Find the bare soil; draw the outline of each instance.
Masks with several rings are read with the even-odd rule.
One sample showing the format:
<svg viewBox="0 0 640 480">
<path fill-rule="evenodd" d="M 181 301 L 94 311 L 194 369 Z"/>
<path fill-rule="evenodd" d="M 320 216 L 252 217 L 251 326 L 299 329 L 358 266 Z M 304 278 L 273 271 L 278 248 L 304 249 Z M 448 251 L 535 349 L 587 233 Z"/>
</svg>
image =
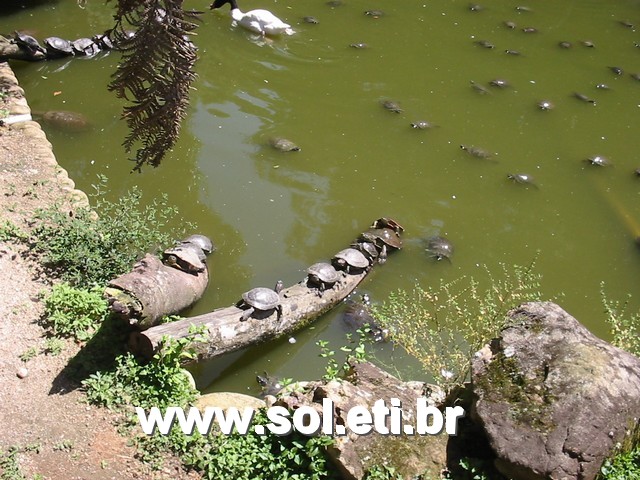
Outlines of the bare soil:
<svg viewBox="0 0 640 480">
<path fill-rule="evenodd" d="M 72 479 L 176 479 L 197 478 L 196 474 L 184 472 L 175 458 L 168 459 L 162 471 L 154 471 L 137 459 L 135 451 L 116 430 L 118 416 L 109 410 L 88 405 L 79 386 L 66 377 L 63 371 L 68 362 L 77 354 L 82 346 L 69 341 L 61 354 L 54 356 L 45 352 L 46 331 L 41 324 L 43 309 L 40 293 L 49 290 L 54 279 L 47 278 L 37 263 L 27 253 L 27 248 L 19 243 L 0 241 L 0 455 L 17 447 L 20 472 L 25 478 Z M 37 209 L 57 204 L 71 210 L 79 202 L 86 202 L 86 196 L 75 190 L 65 171 L 56 164 L 50 145 L 36 122 L 22 122 L 11 125 L 0 125 L 0 229 L 8 221 L 25 232 L 29 232 Z M 28 111 L 20 89 L 10 85 L 12 75 L 7 66 L 0 62 L 0 116 Z M 0 465 L 0 476 L 7 473 Z M 27 352 L 36 355 L 27 360 Z"/>
</svg>

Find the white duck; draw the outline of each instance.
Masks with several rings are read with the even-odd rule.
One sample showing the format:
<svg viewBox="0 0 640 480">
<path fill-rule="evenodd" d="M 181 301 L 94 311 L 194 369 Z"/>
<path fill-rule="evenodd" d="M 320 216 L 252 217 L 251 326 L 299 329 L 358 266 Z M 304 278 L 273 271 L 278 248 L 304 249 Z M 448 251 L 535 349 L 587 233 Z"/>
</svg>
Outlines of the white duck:
<svg viewBox="0 0 640 480">
<path fill-rule="evenodd" d="M 279 35 L 284 34 L 291 35 L 295 33 L 289 24 L 285 23 L 273 14 L 267 10 L 261 9 L 252 10 L 245 13 L 239 10 L 236 0 L 215 0 L 210 7 L 212 9 L 217 9 L 228 3 L 231 5 L 231 15 L 234 20 L 243 27 L 254 32 L 258 33 L 263 36 L 268 35 Z"/>
</svg>

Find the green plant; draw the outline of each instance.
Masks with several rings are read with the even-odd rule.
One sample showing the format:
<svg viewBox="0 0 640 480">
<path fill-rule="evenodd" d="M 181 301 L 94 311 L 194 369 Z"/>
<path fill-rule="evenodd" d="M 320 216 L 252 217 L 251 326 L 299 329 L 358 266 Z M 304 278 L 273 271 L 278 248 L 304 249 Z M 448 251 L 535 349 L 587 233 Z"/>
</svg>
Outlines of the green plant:
<svg viewBox="0 0 640 480">
<path fill-rule="evenodd" d="M 26 480 L 26 478 L 21 472 L 17 456 L 19 452 L 18 448 L 12 445 L 7 452 L 0 450 L 0 480 Z"/>
<path fill-rule="evenodd" d="M 345 345 L 339 348 L 342 352 L 346 353 L 346 357 L 343 363 L 340 365 L 336 359 L 336 351 L 329 349 L 329 341 L 319 340 L 315 343 L 320 349 L 320 357 L 326 359 L 327 364 L 325 368 L 325 373 L 322 378 L 327 381 L 338 379 L 348 371 L 349 367 L 348 360 L 353 360 L 360 362 L 367 360 L 367 354 L 365 344 L 363 339 L 368 335 L 368 329 L 358 330 L 358 340 L 354 341 L 352 335 L 348 335 L 347 339 L 350 345 Z"/>
<path fill-rule="evenodd" d="M 57 337 L 51 337 L 46 339 L 42 351 L 47 354 L 54 356 L 59 355 L 63 350 L 65 346 L 65 342 L 61 339 Z"/>
<path fill-rule="evenodd" d="M 19 355 L 19 359 L 23 362 L 27 362 L 37 356 L 39 352 L 37 347 L 33 346 L 29 347 L 26 351 Z"/>
<path fill-rule="evenodd" d="M 397 473 L 395 468 L 390 466 L 385 465 L 381 466 L 376 465 L 368 470 L 364 478 L 366 480 L 402 480 L 403 477 Z"/>
<path fill-rule="evenodd" d="M 640 423 L 637 418 L 634 425 L 632 425 L 623 441 L 618 444 L 614 453 L 609 458 L 604 461 L 597 480 L 640 480 Z"/>
<path fill-rule="evenodd" d="M 94 287 L 89 290 L 76 288 L 66 283 L 55 284 L 51 292 L 44 298 L 45 310 L 45 320 L 52 328 L 53 333 L 58 336 L 71 337 L 81 341 L 88 340 L 95 332 L 107 314 L 107 302 L 102 296 L 102 288 Z"/>
<path fill-rule="evenodd" d="M 113 202 L 105 200 L 106 188 L 106 177 L 99 177 L 99 182 L 94 187 L 95 211 L 87 207 L 82 207 L 73 212 L 67 212 L 56 206 L 38 211 L 38 222 L 33 229 L 34 251 L 42 255 L 43 264 L 71 285 L 89 287 L 100 285 L 130 270 L 135 261 L 148 251 L 156 251 L 160 245 L 169 245 L 174 237 L 169 233 L 164 232 L 170 220 L 177 217 L 177 209 L 169 205 L 165 195 L 143 207 L 141 203 L 142 195 L 136 187 Z M 180 235 L 187 228 L 192 228 L 192 224 L 181 222 L 183 228 L 173 233 Z"/>
<path fill-rule="evenodd" d="M 392 338 L 420 361 L 425 370 L 433 375 L 445 389 L 451 389 L 465 381 L 469 372 L 472 355 L 497 334 L 503 325 L 507 311 L 523 301 L 537 300 L 541 295 L 537 292 L 539 277 L 534 272 L 534 263 L 526 267 L 515 266 L 511 268 L 501 265 L 501 274 L 498 278 L 487 269 L 487 287 L 483 288 L 473 278 L 463 277 L 452 282 L 426 288 L 416 285 L 412 291 L 399 290 L 391 294 L 388 300 L 379 306 L 374 306 L 372 312 L 379 322 L 389 328 Z"/>
<path fill-rule="evenodd" d="M 23 241 L 27 239 L 28 235 L 12 222 L 8 220 L 6 220 L 0 224 L 0 241 L 7 241 L 12 240 Z"/>
<path fill-rule="evenodd" d="M 628 313 L 630 296 L 622 303 L 608 299 L 605 294 L 604 289 L 604 284 L 601 284 L 601 296 L 607 321 L 610 326 L 613 338 L 611 343 L 616 346 L 625 350 L 637 356 L 640 356 L 640 312 Z"/>
</svg>

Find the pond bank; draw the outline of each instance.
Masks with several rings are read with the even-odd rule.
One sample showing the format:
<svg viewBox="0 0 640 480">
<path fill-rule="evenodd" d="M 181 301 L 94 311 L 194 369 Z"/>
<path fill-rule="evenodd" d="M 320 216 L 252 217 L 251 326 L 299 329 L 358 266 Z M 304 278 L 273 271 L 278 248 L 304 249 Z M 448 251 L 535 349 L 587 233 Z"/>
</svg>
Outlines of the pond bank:
<svg viewBox="0 0 640 480">
<path fill-rule="evenodd" d="M 108 410 L 86 405 L 83 395 L 71 381 L 60 374 L 69 361 L 79 350 L 78 346 L 69 341 L 60 355 L 45 354 L 45 331 L 39 324 L 43 309 L 40 292 L 49 289 L 51 282 L 27 255 L 24 246 L 4 242 L 5 234 L 12 227 L 28 232 L 38 209 L 58 204 L 72 212 L 75 207 L 89 204 L 86 194 L 77 189 L 65 170 L 58 165 L 49 141 L 37 122 L 26 121 L 0 127 L 0 290 L 3 294 L 0 304 L 0 395 L 1 404 L 0 422 L 4 427 L 0 433 L 0 457 L 13 448 L 18 449 L 17 462 L 21 472 L 28 479 L 39 473 L 45 479 L 69 479 L 92 478 L 97 480 L 147 478 L 197 478 L 194 474 L 186 475 L 174 461 L 169 461 L 163 472 L 153 472 L 134 457 L 135 451 L 117 431 L 114 425 L 117 417 Z M 0 109 L 1 117 L 30 114 L 29 106 L 12 70 L 7 63 L 0 62 Z M 25 378 L 18 378 L 20 369 Z"/>
</svg>

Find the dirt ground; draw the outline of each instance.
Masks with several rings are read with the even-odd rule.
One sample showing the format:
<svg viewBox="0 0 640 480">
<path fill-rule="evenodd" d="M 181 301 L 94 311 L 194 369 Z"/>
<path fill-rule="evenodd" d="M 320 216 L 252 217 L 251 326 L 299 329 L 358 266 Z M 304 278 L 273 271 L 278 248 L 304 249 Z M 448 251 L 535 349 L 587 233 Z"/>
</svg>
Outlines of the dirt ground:
<svg viewBox="0 0 640 480">
<path fill-rule="evenodd" d="M 152 471 L 135 458 L 135 451 L 115 429 L 117 416 L 109 410 L 88 405 L 81 390 L 61 373 L 66 364 L 81 348 L 69 340 L 61 355 L 55 356 L 43 352 L 46 336 L 40 321 L 43 310 L 40 293 L 50 288 L 51 280 L 45 277 L 36 263 L 25 255 L 25 246 L 0 241 L 0 451 L 6 453 L 12 447 L 19 448 L 18 461 L 23 478 L 108 480 L 113 479 L 178 479 L 195 478 L 194 474 L 185 474 L 175 459 L 170 459 L 162 472 Z M 25 231 L 29 231 L 36 209 L 61 202 L 72 210 L 74 202 L 86 201 L 86 196 L 75 190 L 65 171 L 58 166 L 43 132 L 35 122 L 23 122 L 10 125 L 0 125 L 0 228 L 8 221 Z M 28 112 L 21 90 L 12 85 L 12 72 L 0 61 L 0 117 Z M 34 357 L 24 361 L 27 352 L 36 353 Z M 0 466 L 0 476 L 9 473 Z"/>
</svg>

